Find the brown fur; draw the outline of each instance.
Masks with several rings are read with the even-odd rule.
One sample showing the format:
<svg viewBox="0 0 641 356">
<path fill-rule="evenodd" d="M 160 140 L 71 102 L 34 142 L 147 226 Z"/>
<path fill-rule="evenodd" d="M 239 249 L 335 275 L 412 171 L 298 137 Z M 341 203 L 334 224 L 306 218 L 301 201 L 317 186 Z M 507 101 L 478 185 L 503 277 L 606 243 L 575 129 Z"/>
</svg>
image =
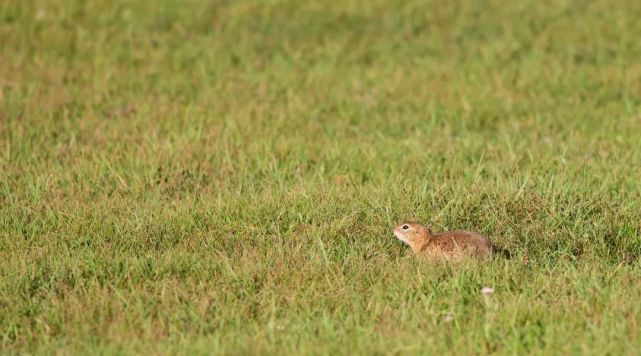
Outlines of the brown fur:
<svg viewBox="0 0 641 356">
<path fill-rule="evenodd" d="M 481 258 L 487 258 L 493 255 L 494 249 L 489 239 L 483 235 L 475 232 L 460 230 L 433 234 L 430 229 L 416 222 L 405 222 L 394 227 L 393 234 L 400 240 L 409 245 L 415 254 L 424 256 L 435 259 L 458 260 L 466 256 Z M 407 230 L 402 228 L 407 226 Z"/>
</svg>

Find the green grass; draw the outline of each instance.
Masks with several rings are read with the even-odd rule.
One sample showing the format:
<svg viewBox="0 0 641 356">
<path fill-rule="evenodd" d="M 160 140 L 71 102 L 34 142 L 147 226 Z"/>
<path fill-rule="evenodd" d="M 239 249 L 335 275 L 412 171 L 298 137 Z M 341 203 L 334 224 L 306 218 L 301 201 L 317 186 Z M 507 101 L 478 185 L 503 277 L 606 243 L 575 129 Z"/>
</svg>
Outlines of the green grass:
<svg viewBox="0 0 641 356">
<path fill-rule="evenodd" d="M 461 354 L 636 354 L 641 347 L 641 11 L 641 2 L 629 0 L 561 1 L 263 1 L 163 0 L 155 1 L 7 0 L 0 2 L 0 348 L 3 353 L 272 354 L 396 353 Z M 482 264 L 435 265 L 417 259 L 391 235 L 391 226 L 411 216 L 439 230 L 465 228 L 485 233 L 515 257 Z M 490 297 L 479 294 L 484 285 L 496 288 Z"/>
</svg>

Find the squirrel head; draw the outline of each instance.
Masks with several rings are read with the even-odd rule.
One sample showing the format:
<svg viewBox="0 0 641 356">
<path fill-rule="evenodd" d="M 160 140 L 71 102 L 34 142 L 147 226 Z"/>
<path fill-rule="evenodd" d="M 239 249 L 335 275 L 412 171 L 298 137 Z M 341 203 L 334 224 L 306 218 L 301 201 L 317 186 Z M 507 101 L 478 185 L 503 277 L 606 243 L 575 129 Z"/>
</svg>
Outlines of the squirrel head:
<svg viewBox="0 0 641 356">
<path fill-rule="evenodd" d="M 407 221 L 394 227 L 393 234 L 400 240 L 408 245 L 414 249 L 423 242 L 432 236 L 432 233 L 430 229 L 416 222 L 411 221 Z"/>
</svg>

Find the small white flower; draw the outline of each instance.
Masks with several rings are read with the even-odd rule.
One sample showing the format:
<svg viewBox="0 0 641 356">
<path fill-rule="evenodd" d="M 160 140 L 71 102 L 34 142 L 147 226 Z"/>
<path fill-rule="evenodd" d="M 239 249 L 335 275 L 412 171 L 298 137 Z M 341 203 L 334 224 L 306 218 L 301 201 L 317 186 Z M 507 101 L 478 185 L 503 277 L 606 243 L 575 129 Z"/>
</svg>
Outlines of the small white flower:
<svg viewBox="0 0 641 356">
<path fill-rule="evenodd" d="M 495 292 L 494 288 L 490 287 L 484 287 L 481 289 L 481 293 L 484 295 L 489 295 L 494 293 Z"/>
<path fill-rule="evenodd" d="M 447 314 L 446 316 L 445 314 L 444 321 L 445 323 L 449 323 L 453 321 L 454 320 L 454 316 L 451 314 Z"/>
<path fill-rule="evenodd" d="M 279 331 L 283 331 L 285 329 L 284 325 L 280 324 L 276 324 L 276 323 L 270 321 L 268 324 L 268 328 L 274 330 L 274 329 Z"/>
</svg>

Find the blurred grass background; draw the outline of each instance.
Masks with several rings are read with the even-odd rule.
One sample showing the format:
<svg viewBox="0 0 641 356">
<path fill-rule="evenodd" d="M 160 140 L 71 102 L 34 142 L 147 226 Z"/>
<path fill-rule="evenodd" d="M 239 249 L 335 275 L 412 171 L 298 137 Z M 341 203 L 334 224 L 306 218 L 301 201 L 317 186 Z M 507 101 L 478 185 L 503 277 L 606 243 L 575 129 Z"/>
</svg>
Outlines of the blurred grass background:
<svg viewBox="0 0 641 356">
<path fill-rule="evenodd" d="M 0 8 L 0 347 L 8 353 L 205 353 L 228 354 L 279 353 L 329 354 L 338 353 L 591 353 L 636 354 L 640 346 L 641 164 L 641 3 L 637 1 L 383 1 L 249 1 L 161 0 L 157 1 L 4 0 Z M 439 230 L 466 228 L 484 233 L 515 256 L 513 260 L 455 266 L 435 265 L 418 260 L 390 234 L 391 226 L 411 216 Z M 496 293 L 484 298 L 479 292 L 483 286 L 494 286 Z"/>
</svg>

